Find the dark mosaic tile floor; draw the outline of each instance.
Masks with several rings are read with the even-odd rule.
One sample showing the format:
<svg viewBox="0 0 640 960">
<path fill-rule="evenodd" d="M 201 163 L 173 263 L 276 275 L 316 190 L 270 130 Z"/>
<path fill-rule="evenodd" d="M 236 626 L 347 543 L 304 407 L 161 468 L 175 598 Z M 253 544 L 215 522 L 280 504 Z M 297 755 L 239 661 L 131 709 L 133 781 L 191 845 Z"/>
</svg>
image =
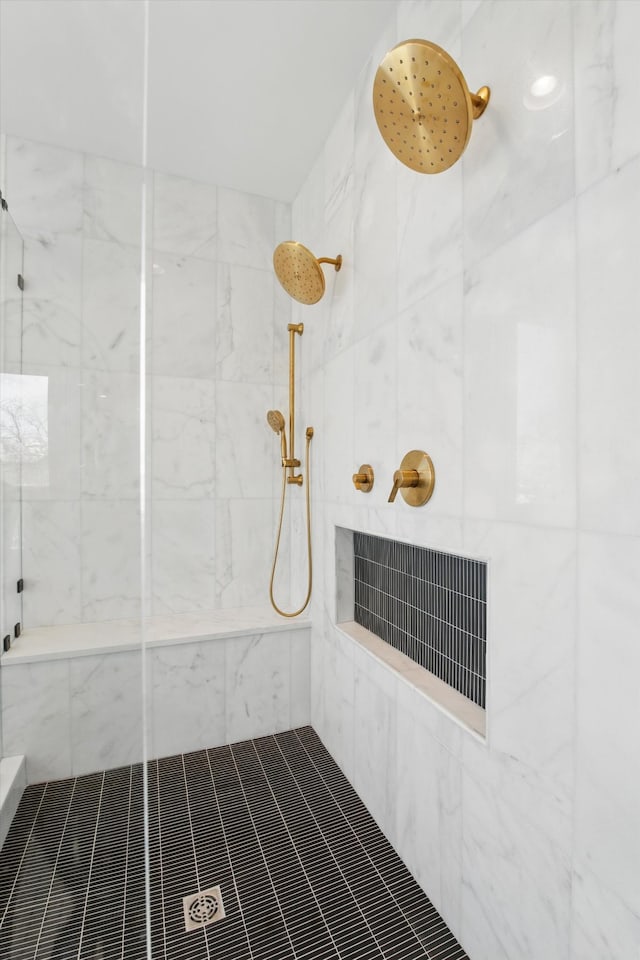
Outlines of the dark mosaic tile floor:
<svg viewBox="0 0 640 960">
<path fill-rule="evenodd" d="M 149 821 L 151 889 L 151 955 L 154 960 L 412 960 L 462 960 L 467 957 L 425 895 L 415 883 L 311 728 L 307 727 L 271 737 L 152 762 L 149 766 Z M 144 834 L 141 765 L 27 788 L 0 857 L 0 959 L 9 960 L 139 960 L 147 957 L 144 880 Z M 227 918 L 208 927 L 185 933 L 182 897 L 220 884 Z"/>
</svg>

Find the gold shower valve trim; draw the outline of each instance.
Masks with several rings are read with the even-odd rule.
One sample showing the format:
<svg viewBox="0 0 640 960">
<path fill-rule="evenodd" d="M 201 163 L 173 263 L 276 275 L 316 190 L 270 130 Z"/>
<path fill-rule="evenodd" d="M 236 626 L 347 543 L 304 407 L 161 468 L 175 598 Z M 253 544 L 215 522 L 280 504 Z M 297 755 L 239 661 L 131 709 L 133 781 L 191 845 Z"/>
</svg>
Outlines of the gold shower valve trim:
<svg viewBox="0 0 640 960">
<path fill-rule="evenodd" d="M 412 450 L 404 456 L 399 469 L 395 471 L 393 479 L 393 486 L 387 502 L 394 502 L 399 490 L 406 503 L 412 506 L 422 506 L 431 498 L 435 485 L 435 470 L 431 458 L 424 451 Z"/>
<path fill-rule="evenodd" d="M 380 133 L 394 155 L 404 164 L 417 172 L 433 174 L 446 170 L 456 162 L 464 151 L 470 138 L 473 120 L 481 116 L 489 102 L 490 88 L 484 85 L 474 94 L 470 92 L 460 68 L 449 54 L 436 44 L 420 39 L 412 39 L 400 43 L 387 53 L 377 70 L 373 91 L 374 112 Z"/>
<path fill-rule="evenodd" d="M 358 473 L 353 474 L 352 478 L 355 488 L 361 492 L 366 493 L 370 492 L 374 484 L 374 472 L 370 464 L 364 464 L 360 466 Z"/>
</svg>

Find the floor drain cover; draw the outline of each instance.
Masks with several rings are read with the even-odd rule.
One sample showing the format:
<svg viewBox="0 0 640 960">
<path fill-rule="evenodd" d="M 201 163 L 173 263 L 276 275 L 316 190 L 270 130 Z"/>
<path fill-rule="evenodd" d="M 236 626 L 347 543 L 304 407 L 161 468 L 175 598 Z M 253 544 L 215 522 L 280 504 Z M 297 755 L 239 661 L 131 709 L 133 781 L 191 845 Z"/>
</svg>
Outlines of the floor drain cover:
<svg viewBox="0 0 640 960">
<path fill-rule="evenodd" d="M 185 929 L 188 931 L 201 928 L 224 918 L 225 913 L 220 886 L 216 886 L 205 890 L 201 891 L 183 898 L 183 904 L 185 923 Z"/>
</svg>

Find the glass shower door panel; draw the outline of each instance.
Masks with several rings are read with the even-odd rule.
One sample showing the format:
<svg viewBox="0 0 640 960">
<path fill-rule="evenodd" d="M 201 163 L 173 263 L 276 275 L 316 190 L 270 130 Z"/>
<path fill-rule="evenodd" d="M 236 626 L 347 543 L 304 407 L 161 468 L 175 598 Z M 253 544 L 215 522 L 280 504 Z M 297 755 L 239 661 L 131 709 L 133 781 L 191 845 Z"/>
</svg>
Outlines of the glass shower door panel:
<svg viewBox="0 0 640 960">
<path fill-rule="evenodd" d="M 23 455 L 28 429 L 25 417 L 25 399 L 21 371 L 23 240 L 7 209 L 3 205 L 0 216 L 0 546 L 1 579 L 0 626 L 2 639 L 8 636 L 13 639 L 17 624 L 22 624 L 22 594 L 18 592 L 18 582 L 22 576 L 21 497 Z"/>
</svg>

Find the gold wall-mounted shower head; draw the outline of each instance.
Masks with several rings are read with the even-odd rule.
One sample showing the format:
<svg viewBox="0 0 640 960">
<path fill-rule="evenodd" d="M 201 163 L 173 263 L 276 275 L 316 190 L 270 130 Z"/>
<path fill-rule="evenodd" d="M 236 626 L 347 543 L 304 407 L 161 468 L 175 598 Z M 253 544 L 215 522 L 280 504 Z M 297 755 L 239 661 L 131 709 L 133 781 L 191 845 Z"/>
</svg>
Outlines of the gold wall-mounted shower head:
<svg viewBox="0 0 640 960">
<path fill-rule="evenodd" d="M 374 112 L 381 135 L 396 158 L 415 171 L 430 174 L 442 172 L 454 164 L 464 152 L 470 138 L 473 120 L 481 116 L 489 101 L 490 89 L 483 85 L 476 94 L 470 93 L 463 75 L 453 58 L 436 44 L 421 39 L 412 39 L 400 43 L 387 53 L 377 70 L 373 91 Z"/>
<path fill-rule="evenodd" d="M 274 252 L 273 259 L 274 267 L 278 280 L 289 295 L 299 302 L 309 305 L 317 303 L 322 297 L 325 291 L 325 281 L 324 274 L 320 266 L 321 262 L 334 264 L 336 272 L 340 270 L 342 263 L 342 255 L 334 259 L 330 258 L 316 258 L 312 252 L 300 243 L 293 241 L 287 241 L 279 244 Z"/>
</svg>

